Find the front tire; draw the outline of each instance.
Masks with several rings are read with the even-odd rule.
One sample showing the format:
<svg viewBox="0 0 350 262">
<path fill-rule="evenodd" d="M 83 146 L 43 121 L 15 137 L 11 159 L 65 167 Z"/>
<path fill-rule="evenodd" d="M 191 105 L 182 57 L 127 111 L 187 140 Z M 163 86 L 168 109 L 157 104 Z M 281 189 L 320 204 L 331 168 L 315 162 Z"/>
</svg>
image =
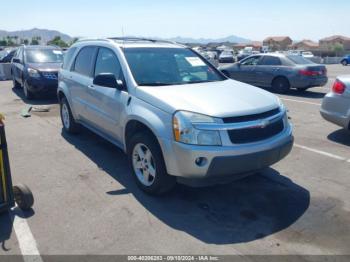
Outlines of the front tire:
<svg viewBox="0 0 350 262">
<path fill-rule="evenodd" d="M 170 191 L 175 186 L 176 182 L 175 177 L 168 175 L 166 169 L 161 149 L 156 139 L 150 133 L 137 133 L 128 141 L 128 159 L 136 182 L 139 188 L 150 195 L 160 195 Z"/>
<path fill-rule="evenodd" d="M 75 134 L 79 132 L 80 130 L 80 126 L 75 120 L 73 116 L 68 102 L 66 98 L 65 97 L 60 100 L 60 111 L 61 119 L 64 130 L 68 133 Z"/>
<path fill-rule="evenodd" d="M 348 64 L 347 60 L 344 60 L 340 63 L 344 66 L 347 66 Z"/>
<path fill-rule="evenodd" d="M 32 100 L 34 97 L 33 93 L 29 90 L 28 84 L 27 81 L 25 81 L 23 86 L 23 90 L 25 98 L 28 100 Z"/>
<path fill-rule="evenodd" d="M 273 80 L 272 85 L 273 91 L 275 91 L 277 93 L 283 94 L 289 91 L 290 87 L 290 85 L 288 79 L 284 77 L 278 77 Z"/>
</svg>

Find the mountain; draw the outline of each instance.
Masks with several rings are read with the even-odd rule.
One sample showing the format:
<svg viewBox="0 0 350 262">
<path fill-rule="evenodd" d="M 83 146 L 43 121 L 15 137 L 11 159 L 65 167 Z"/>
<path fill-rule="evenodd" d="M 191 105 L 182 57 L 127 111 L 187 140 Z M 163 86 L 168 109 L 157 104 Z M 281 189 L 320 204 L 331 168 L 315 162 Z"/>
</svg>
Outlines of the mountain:
<svg viewBox="0 0 350 262">
<path fill-rule="evenodd" d="M 176 37 L 168 39 L 166 40 L 168 40 L 181 43 L 195 43 L 199 44 L 218 43 L 228 43 L 226 42 L 235 43 L 249 43 L 253 42 L 251 40 L 240 37 L 233 35 L 227 37 L 214 39 L 210 38 L 192 38 Z"/>
<path fill-rule="evenodd" d="M 72 40 L 72 37 L 66 34 L 64 34 L 58 31 L 54 30 L 42 29 L 35 28 L 28 30 L 12 31 L 8 31 L 0 30 L 0 39 L 1 39 L 7 36 L 18 36 L 19 39 L 30 39 L 33 37 L 41 37 L 41 41 L 42 43 L 46 43 L 51 40 L 56 36 L 60 36 L 63 41 L 68 42 Z"/>
</svg>

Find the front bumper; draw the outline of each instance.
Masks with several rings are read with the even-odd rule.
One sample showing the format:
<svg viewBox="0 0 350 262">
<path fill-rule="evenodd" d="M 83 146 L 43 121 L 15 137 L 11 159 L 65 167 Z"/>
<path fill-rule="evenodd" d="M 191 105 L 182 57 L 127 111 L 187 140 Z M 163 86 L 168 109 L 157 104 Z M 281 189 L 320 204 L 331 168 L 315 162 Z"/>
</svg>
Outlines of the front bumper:
<svg viewBox="0 0 350 262">
<path fill-rule="evenodd" d="M 291 151 L 293 144 L 292 128 L 289 124 L 283 132 L 269 139 L 250 144 L 226 146 L 204 146 L 188 145 L 167 140 L 160 141 L 168 173 L 175 176 L 187 178 L 200 178 L 234 176 L 252 172 L 263 169 L 270 166 L 284 158 Z M 195 164 L 198 158 L 205 158 L 204 164 L 200 165 Z"/>
<path fill-rule="evenodd" d="M 328 121 L 333 123 L 344 128 L 349 128 L 350 126 L 350 97 L 346 97 L 344 96 L 332 93 L 329 93 L 324 97 L 321 108 L 320 112 L 323 118 Z"/>
<path fill-rule="evenodd" d="M 28 85 L 28 89 L 33 93 L 45 93 L 56 94 L 58 86 L 58 80 L 47 79 L 43 78 L 28 78 L 27 81 Z"/>
</svg>

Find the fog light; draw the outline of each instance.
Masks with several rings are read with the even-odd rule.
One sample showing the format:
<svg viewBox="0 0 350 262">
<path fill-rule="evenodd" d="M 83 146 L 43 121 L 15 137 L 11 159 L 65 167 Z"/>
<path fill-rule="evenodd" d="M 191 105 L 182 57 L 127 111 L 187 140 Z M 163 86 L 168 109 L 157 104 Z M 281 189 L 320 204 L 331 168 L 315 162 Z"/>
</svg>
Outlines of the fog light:
<svg viewBox="0 0 350 262">
<path fill-rule="evenodd" d="M 208 161 L 207 158 L 201 157 L 200 157 L 195 160 L 195 164 L 200 167 L 202 167 L 206 165 Z"/>
</svg>

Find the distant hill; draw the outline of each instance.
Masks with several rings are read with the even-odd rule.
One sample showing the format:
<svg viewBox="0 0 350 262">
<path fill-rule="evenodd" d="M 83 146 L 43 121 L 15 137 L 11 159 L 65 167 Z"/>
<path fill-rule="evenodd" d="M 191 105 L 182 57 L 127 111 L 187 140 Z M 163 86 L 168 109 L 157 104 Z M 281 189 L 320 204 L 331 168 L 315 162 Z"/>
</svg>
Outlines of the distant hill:
<svg viewBox="0 0 350 262">
<path fill-rule="evenodd" d="M 72 40 L 72 37 L 68 35 L 55 30 L 41 29 L 36 28 L 28 30 L 12 31 L 8 31 L 0 30 L 0 39 L 1 39 L 7 36 L 18 36 L 19 39 L 30 39 L 33 37 L 41 37 L 41 41 L 42 43 L 46 43 L 51 40 L 56 36 L 60 36 L 63 41 L 68 42 Z"/>
<path fill-rule="evenodd" d="M 222 38 L 190 38 L 178 37 L 167 39 L 168 40 L 177 42 L 182 43 L 195 43 L 199 44 L 218 43 L 248 43 L 252 42 L 251 40 L 233 35 L 230 36 Z"/>
</svg>

